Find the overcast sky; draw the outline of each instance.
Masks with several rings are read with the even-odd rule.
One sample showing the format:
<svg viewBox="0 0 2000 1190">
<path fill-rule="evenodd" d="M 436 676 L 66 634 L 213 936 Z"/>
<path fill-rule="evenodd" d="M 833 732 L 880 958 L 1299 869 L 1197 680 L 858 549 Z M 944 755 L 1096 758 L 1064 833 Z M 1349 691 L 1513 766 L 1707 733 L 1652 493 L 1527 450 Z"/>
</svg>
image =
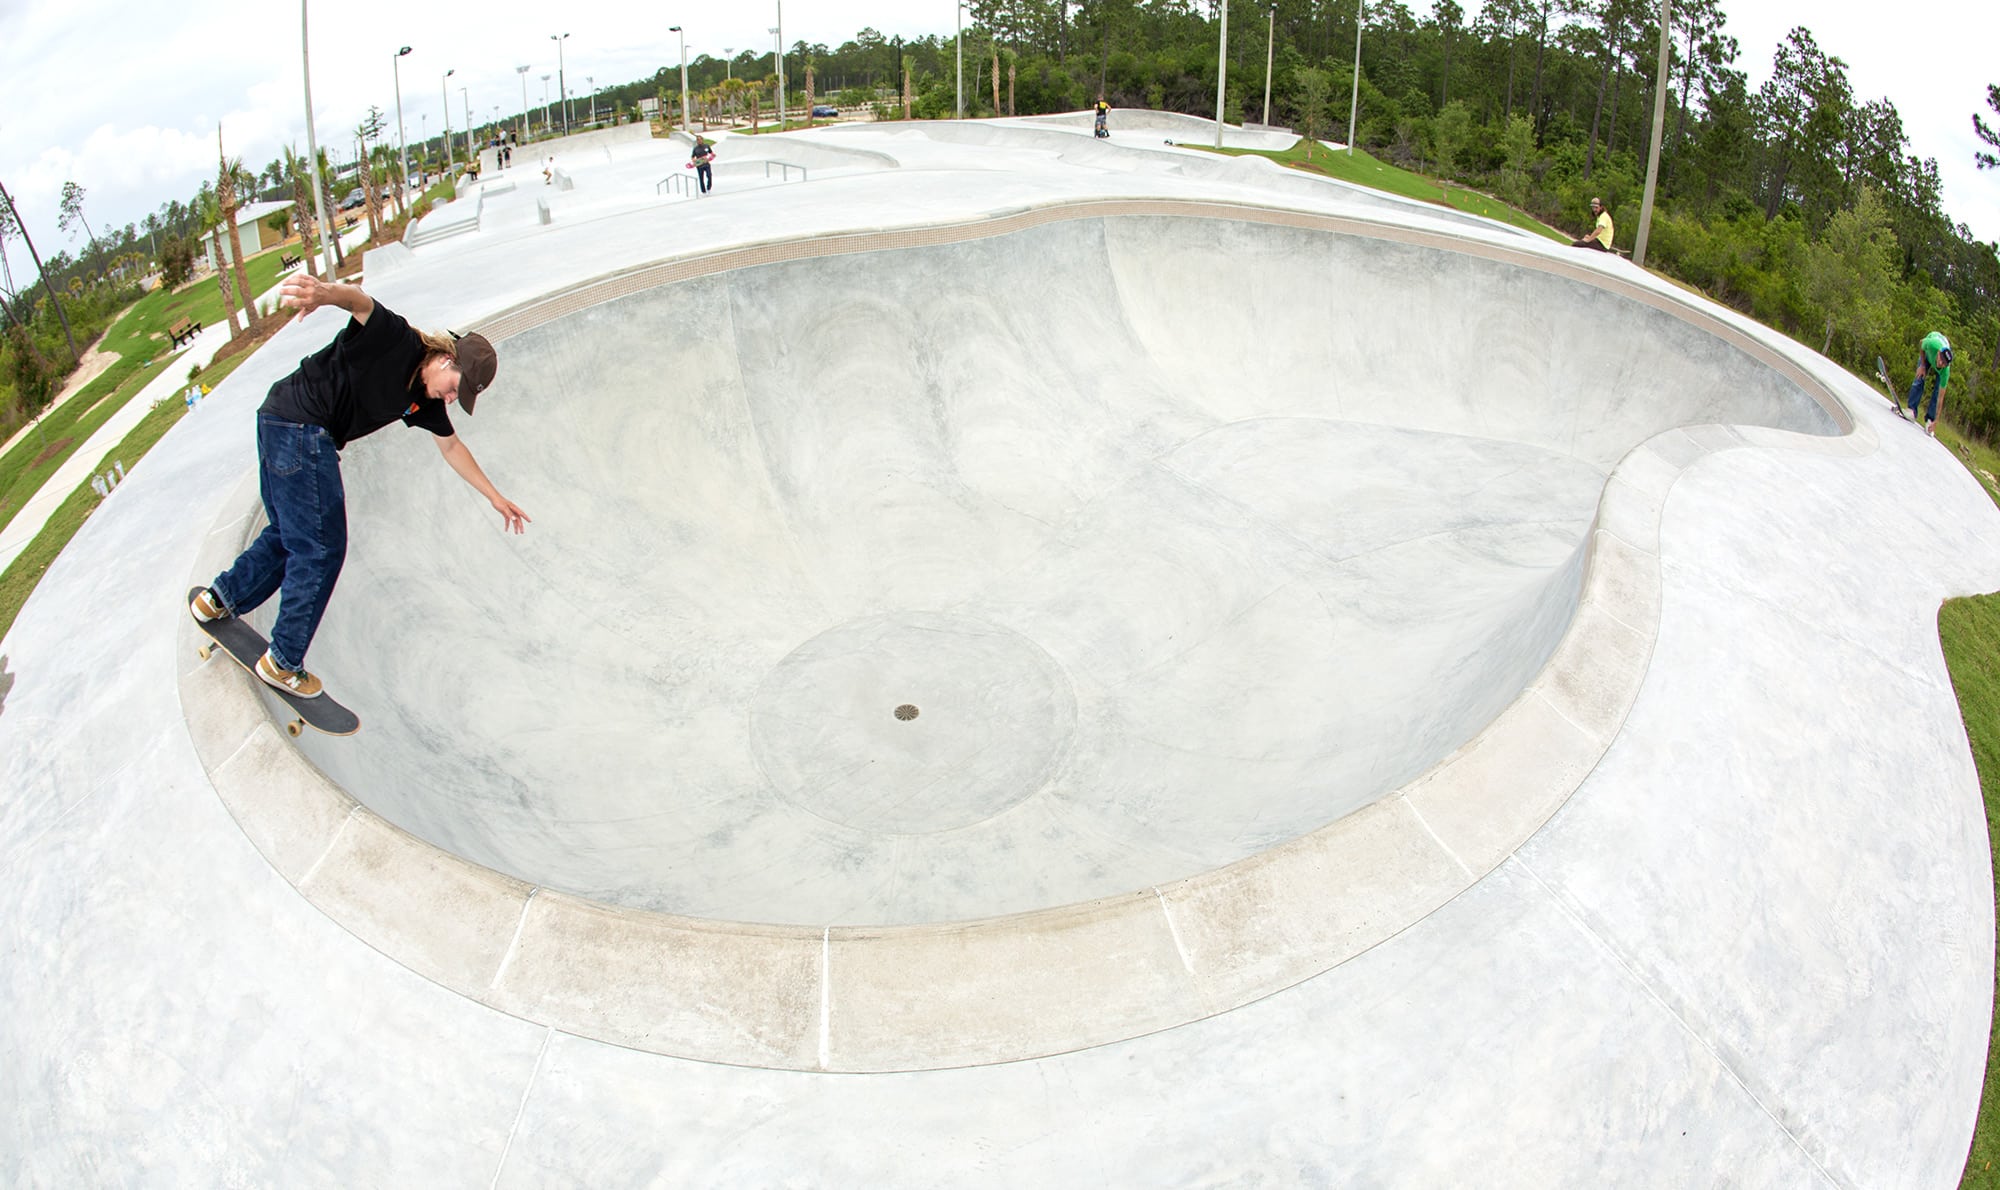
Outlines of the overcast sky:
<svg viewBox="0 0 2000 1190">
<path fill-rule="evenodd" d="M 256 170 L 305 137 L 297 7 L 244 0 L 178 0 L 166 10 L 128 0 L 0 0 L 0 175 L 44 254 L 81 244 L 57 229 L 59 193 L 66 179 L 86 188 L 85 216 L 99 229 L 140 221 L 171 197 L 185 201 L 215 170 L 218 123 L 228 152 Z M 453 128 L 462 129 L 468 100 L 478 122 L 517 112 L 523 104 L 523 64 L 529 106 L 556 92 L 557 45 L 549 35 L 567 32 L 562 61 L 573 93 L 631 80 L 679 59 L 674 22 L 686 28 L 688 56 L 770 48 L 778 6 L 719 0 L 595 0 L 552 20 L 547 5 L 508 0 L 336 5 L 320 0 L 311 13 L 313 106 L 319 142 L 344 146 L 371 103 L 395 118 L 394 53 L 410 44 L 400 70 L 404 119 L 410 139 L 438 132 L 447 100 Z M 1822 49 L 1846 61 L 1858 101 L 1887 97 L 1900 110 L 1915 153 L 1940 161 L 1946 211 L 1985 241 L 2000 240 L 2000 171 L 1975 172 L 1971 113 L 1985 110 L 1986 84 L 2000 82 L 2000 7 L 1987 0 L 1910 0 L 1891 6 L 1854 0 L 1721 0 L 1753 88 L 1768 75 L 1773 51 L 1793 23 L 1806 23 Z M 951 34 L 955 10 L 949 0 L 796 0 L 783 6 L 784 40 L 839 44 L 867 26 L 889 35 Z M 18 283 L 29 269 L 19 240 L 7 245 Z"/>
</svg>

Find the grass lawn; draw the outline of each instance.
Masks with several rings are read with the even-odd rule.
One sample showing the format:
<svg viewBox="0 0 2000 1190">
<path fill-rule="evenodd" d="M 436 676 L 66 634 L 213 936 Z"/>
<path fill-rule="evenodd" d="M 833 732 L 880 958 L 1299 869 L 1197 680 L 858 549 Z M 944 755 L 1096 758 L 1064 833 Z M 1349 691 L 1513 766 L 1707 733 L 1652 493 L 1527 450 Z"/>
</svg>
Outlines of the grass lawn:
<svg viewBox="0 0 2000 1190">
<path fill-rule="evenodd" d="M 1302 140 L 1282 152 L 1213 147 L 1189 142 L 1177 142 L 1178 146 L 1231 156 L 1259 155 L 1285 166 L 1490 218 L 1566 244 L 1573 238 L 1482 192 L 1439 181 L 1380 161 L 1363 151 L 1333 150 Z"/>
<path fill-rule="evenodd" d="M 1940 610 L 1938 628 L 1979 774 L 1989 828 L 1989 843 L 2000 836 L 2000 594 L 1948 601 Z M 2000 1186 L 2000 1061 L 2000 1031 L 1989 1040 L 1984 1091 L 1976 1129 L 1962 1185 L 1981 1187 Z M 1994 851 L 1995 868 L 2000 868 L 2000 847 Z M 2000 982 L 1996 982 L 1996 1000 L 2000 1000 Z"/>
<path fill-rule="evenodd" d="M 32 430 L 0 458 L 0 526 L 4 526 L 78 446 L 164 368 L 184 381 L 187 369 L 177 363 L 180 353 L 172 347 L 165 329 L 185 315 L 209 326 L 227 323 L 218 286 L 212 276 L 172 293 L 158 289 L 136 302 L 112 322 L 95 349 L 117 354 L 120 359 L 68 400 L 42 417 L 40 430 Z M 274 249 L 245 261 L 251 285 L 261 291 L 277 283 L 284 249 Z"/>
<path fill-rule="evenodd" d="M 1939 633 L 1979 775 L 1989 830 L 1989 846 L 2000 837 L 2000 594 L 1949 600 L 1939 612 Z M 1962 1182 L 1965 1187 L 2000 1187 L 2000 969 L 1996 969 L 1996 1020 L 1987 1055 L 1985 1085 L 1973 1141 Z M 1989 476 L 2000 473 L 2000 455 L 1982 443 L 1964 443 L 1948 426 L 1940 424 L 1939 439 L 1979 477 L 1989 496 L 2000 506 L 2000 490 Z M 2000 846 L 1992 854 L 1996 872 L 2000 874 Z M 1970 459 L 1959 453 L 1961 445 L 1969 448 Z"/>
<path fill-rule="evenodd" d="M 43 574 L 103 500 L 85 480 L 66 498 L 36 537 L 0 576 L 0 637 L 5 635 Z M 188 411 L 183 401 L 166 399 L 146 415 L 123 440 L 97 461 L 92 474 L 104 474 L 115 461 L 122 462 L 128 477 L 155 443 Z M 205 382 L 215 384 L 250 356 L 245 352 L 216 365 L 203 374 Z"/>
<path fill-rule="evenodd" d="M 0 526 L 5 526 L 42 485 L 94 432 L 157 375 L 156 368 L 144 367 L 127 355 L 42 419 L 39 430 L 31 429 L 0 458 Z"/>
<path fill-rule="evenodd" d="M 140 300 L 112 325 L 98 349 L 115 351 L 129 359 L 157 358 L 173 350 L 166 329 L 181 317 L 189 317 L 206 327 L 225 325 L 227 321 L 218 284 L 212 274 L 172 292 L 160 288 Z M 260 295 L 278 283 L 282 256 L 299 250 L 296 243 L 246 259 L 245 268 L 253 294 Z"/>
</svg>

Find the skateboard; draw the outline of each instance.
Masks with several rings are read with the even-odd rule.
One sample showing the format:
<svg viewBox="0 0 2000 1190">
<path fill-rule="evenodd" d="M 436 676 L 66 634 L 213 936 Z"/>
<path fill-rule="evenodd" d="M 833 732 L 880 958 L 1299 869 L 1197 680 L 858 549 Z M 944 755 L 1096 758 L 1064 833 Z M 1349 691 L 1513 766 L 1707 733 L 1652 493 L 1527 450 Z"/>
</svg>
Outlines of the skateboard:
<svg viewBox="0 0 2000 1190">
<path fill-rule="evenodd" d="M 323 691 L 318 697 L 306 698 L 268 684 L 251 672 L 252 682 L 286 702 L 296 716 L 284 725 L 290 737 L 298 737 L 306 725 L 327 735 L 342 736 L 355 734 L 361 728 L 358 717 Z M 211 640 L 199 649 L 199 656 L 206 661 L 219 647 L 247 672 L 252 671 L 268 647 L 267 639 L 238 617 L 232 617 L 206 622 L 195 620 L 196 624 Z M 189 603 L 205 588 L 193 587 L 186 598 Z"/>
<path fill-rule="evenodd" d="M 1899 419 L 1908 420 L 1913 420 L 1904 410 L 1898 393 L 1888 374 L 1884 358 L 1878 355 L 1877 361 L 1877 372 L 1878 378 L 1884 385 L 1892 402 L 1892 407 Z"/>
</svg>

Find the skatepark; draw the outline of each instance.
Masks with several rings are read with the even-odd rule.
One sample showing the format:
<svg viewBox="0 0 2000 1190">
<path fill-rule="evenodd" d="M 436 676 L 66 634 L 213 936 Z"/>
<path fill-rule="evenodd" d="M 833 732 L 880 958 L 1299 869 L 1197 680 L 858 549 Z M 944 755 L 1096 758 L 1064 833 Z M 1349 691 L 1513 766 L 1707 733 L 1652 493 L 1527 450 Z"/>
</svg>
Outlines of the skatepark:
<svg viewBox="0 0 2000 1190">
<path fill-rule="evenodd" d="M 484 179 L 368 263 L 368 292 L 418 325 L 482 330 L 500 349 L 500 379 L 457 429 L 535 524 L 511 538 L 419 436 L 385 431 L 345 452 L 352 547 L 311 664 L 364 723 L 353 739 L 286 735 L 270 701 L 225 660 L 200 661 L 182 601 L 259 527 L 251 415 L 267 387 L 338 328 L 326 312 L 287 327 L 148 454 L 61 556 L 0 648 L 16 681 L 0 706 L 10 916 L 2 1170 L 11 1183 L 794 1184 L 1955 1185 L 1978 1104 L 1992 991 L 1992 882 L 1978 785 L 1934 632 L 1940 600 L 2000 588 L 2000 513 L 1967 472 L 1854 376 L 1791 341 L 1634 268 L 1454 212 L 1168 143 L 1213 138 L 1202 120 L 1095 141 L 1084 117 L 721 137 L 713 195 L 677 185 L 685 141 L 582 137 Z"/>
</svg>

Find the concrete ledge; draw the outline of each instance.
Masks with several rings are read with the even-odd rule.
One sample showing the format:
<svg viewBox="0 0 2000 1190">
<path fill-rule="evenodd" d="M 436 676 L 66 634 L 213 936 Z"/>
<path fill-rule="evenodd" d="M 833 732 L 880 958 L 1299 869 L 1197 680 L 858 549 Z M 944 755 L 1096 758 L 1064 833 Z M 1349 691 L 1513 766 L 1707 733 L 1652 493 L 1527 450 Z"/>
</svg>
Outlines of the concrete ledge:
<svg viewBox="0 0 2000 1190">
<path fill-rule="evenodd" d="M 479 328 L 498 339 L 628 293 L 749 264 L 990 236 L 1053 219 L 1165 214 L 1306 226 L 1493 256 L 1609 289 L 1668 311 L 1783 372 L 1849 436 L 1839 439 L 1706 425 L 1668 431 L 1632 449 L 1608 479 L 1583 556 L 1579 603 L 1567 632 L 1537 679 L 1482 732 L 1424 774 L 1371 806 L 1265 853 L 1167 886 L 1005 918 L 934 926 L 821 929 L 713 921 L 615 907 L 525 885 L 439 851 L 360 808 L 279 736 L 253 680 L 225 660 L 189 665 L 180 678 L 190 737 L 219 794 L 273 867 L 336 922 L 413 970 L 476 1001 L 551 1028 L 632 1048 L 705 1061 L 804 1071 L 901 1071 L 1012 1061 L 1114 1042 L 1227 1011 L 1302 981 L 1368 950 L 1446 904 L 1512 856 L 1578 788 L 1616 737 L 1645 677 L 1660 618 L 1659 523 L 1677 476 L 1715 451 L 1750 445 L 1866 452 L 1846 406 L 1810 373 L 1706 312 L 1563 258 L 1358 220 L 1204 203 L 1074 203 L 952 226 L 767 243 L 645 266 L 501 313 Z M 254 484 L 227 508 L 192 577 L 204 583 L 256 526 Z M 188 657 L 202 634 L 188 621 L 181 632 Z"/>
</svg>

